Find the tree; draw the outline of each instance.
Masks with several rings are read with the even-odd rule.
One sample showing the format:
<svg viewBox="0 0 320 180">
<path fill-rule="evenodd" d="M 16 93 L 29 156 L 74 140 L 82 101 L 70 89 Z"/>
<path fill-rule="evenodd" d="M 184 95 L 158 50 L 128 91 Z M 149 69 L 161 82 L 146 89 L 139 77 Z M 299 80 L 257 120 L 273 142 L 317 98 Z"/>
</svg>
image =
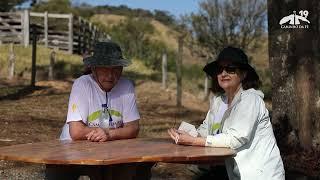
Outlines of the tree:
<svg viewBox="0 0 320 180">
<path fill-rule="evenodd" d="M 174 16 L 170 14 L 171 13 L 167 11 L 155 10 L 154 11 L 154 18 L 159 21 L 165 24 L 166 25 L 170 25 L 168 26 L 175 25 L 176 21 L 175 23 L 175 19 Z"/>
<path fill-rule="evenodd" d="M 69 0 L 49 0 L 47 1 L 42 1 L 38 3 L 33 6 L 32 10 L 38 12 L 42 12 L 47 11 L 51 13 L 72 13 L 76 15 L 77 15 L 77 12 L 73 9 L 71 5 L 71 1 Z"/>
<path fill-rule="evenodd" d="M 145 41 L 146 43 L 149 39 L 148 35 L 149 35 L 153 34 L 154 30 L 154 28 L 152 24 L 150 24 L 150 19 L 146 18 L 127 18 L 119 23 L 119 24 L 113 26 L 109 31 L 111 36 L 115 41 L 119 42 L 129 56 L 142 58 L 143 56 L 143 47 Z"/>
<path fill-rule="evenodd" d="M 204 0 L 199 3 L 200 8 L 198 13 L 192 13 L 189 17 L 185 18 L 191 29 L 192 35 L 194 42 L 198 48 L 197 52 L 207 57 L 212 57 L 225 46 L 230 45 L 242 48 L 246 50 L 251 49 L 255 49 L 259 43 L 257 39 L 263 35 L 266 23 L 266 2 L 262 0 Z"/>
<path fill-rule="evenodd" d="M 269 31 L 269 55 L 272 74 L 273 93 L 272 102 L 273 111 L 272 116 L 273 122 L 280 124 L 280 130 L 283 134 L 279 137 L 281 141 L 280 144 L 286 144 L 295 147 L 299 146 L 308 151 L 318 143 L 320 143 L 318 137 L 320 137 L 320 100 L 319 96 L 320 90 L 320 77 L 318 71 L 320 68 L 320 57 L 319 53 L 320 41 L 320 2 L 316 0 L 305 1 L 301 0 L 286 1 L 268 0 L 268 15 L 269 19 L 268 23 Z M 309 27 L 307 28 L 282 28 L 279 23 L 282 18 L 293 13 L 295 9 L 297 14 L 301 10 L 310 12 L 307 18 L 311 23 L 300 23 Z"/>
<path fill-rule="evenodd" d="M 16 6 L 28 1 L 31 1 L 29 0 L 1 0 L 0 3 L 0 12 L 5 12 L 9 11 L 15 7 Z"/>
</svg>

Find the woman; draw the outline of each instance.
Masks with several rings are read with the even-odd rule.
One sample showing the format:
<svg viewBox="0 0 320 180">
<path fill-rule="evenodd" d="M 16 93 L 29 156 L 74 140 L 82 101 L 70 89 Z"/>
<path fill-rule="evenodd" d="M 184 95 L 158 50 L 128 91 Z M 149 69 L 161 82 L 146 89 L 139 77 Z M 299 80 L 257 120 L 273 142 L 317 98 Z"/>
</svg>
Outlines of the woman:
<svg viewBox="0 0 320 180">
<path fill-rule="evenodd" d="M 216 96 L 212 99 L 209 110 L 205 119 L 198 129 L 200 136 L 196 137 L 192 137 L 185 132 L 172 129 L 168 130 L 170 137 L 175 140 L 177 144 L 188 145 L 218 147 L 228 147 L 234 149 L 237 153 L 235 157 L 226 160 L 226 166 L 229 178 L 232 180 L 284 180 L 285 178 L 283 165 L 279 150 L 277 146 L 269 116 L 263 100 L 263 92 L 256 90 L 261 83 L 256 72 L 248 63 L 247 55 L 240 49 L 232 47 L 228 47 L 222 50 L 215 61 L 206 65 L 203 70 L 213 79 L 213 85 L 212 90 Z"/>
</svg>

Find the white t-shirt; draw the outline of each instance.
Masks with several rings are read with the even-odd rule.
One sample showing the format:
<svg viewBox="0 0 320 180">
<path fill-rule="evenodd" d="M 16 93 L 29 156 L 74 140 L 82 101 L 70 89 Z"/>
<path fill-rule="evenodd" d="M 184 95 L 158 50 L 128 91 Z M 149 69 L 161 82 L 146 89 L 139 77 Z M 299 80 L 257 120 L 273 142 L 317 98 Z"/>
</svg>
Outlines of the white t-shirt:
<svg viewBox="0 0 320 180">
<path fill-rule="evenodd" d="M 69 122 L 82 120 L 88 127 L 99 127 L 99 119 L 101 112 L 102 108 L 102 104 L 106 104 L 106 92 L 101 89 L 97 83 L 93 78 L 91 74 L 87 75 L 84 75 L 79 78 L 75 80 L 74 84 L 73 84 L 70 96 L 69 101 L 68 111 L 66 123 L 63 128 L 60 137 L 61 140 L 71 139 L 69 132 Z M 123 127 L 123 124 L 140 119 L 140 116 L 137 108 L 136 101 L 133 84 L 127 79 L 121 77 L 115 86 L 107 93 L 108 97 L 108 102 L 107 102 L 109 111 L 113 120 L 110 124 L 110 128 L 119 128 Z"/>
</svg>

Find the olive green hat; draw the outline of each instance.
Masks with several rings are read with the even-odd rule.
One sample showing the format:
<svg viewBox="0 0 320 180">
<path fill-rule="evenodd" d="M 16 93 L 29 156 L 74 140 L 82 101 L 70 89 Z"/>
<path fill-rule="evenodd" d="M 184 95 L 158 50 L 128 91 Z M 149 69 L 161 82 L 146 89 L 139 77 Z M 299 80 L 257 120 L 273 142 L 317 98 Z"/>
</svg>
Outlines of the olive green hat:
<svg viewBox="0 0 320 180">
<path fill-rule="evenodd" d="M 123 58 L 122 52 L 121 49 L 118 44 L 115 43 L 111 41 L 99 41 L 94 45 L 93 54 L 92 56 L 85 57 L 83 60 L 85 65 L 91 67 L 106 67 L 117 66 L 121 66 L 125 67 L 131 64 L 132 63 L 128 60 Z"/>
</svg>

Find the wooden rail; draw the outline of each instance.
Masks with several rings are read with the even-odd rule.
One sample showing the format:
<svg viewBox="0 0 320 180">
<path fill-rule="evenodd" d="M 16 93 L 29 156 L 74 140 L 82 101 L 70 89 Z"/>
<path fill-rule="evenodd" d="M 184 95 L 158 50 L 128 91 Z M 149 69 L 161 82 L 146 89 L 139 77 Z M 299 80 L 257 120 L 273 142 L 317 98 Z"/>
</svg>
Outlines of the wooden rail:
<svg viewBox="0 0 320 180">
<path fill-rule="evenodd" d="M 46 12 L 42 13 L 36 12 L 30 12 L 26 10 L 18 12 L 0 12 L 0 44 L 5 43 L 23 44 L 26 48 L 30 43 L 31 31 L 30 24 L 37 26 L 38 42 L 39 44 L 43 44 L 47 47 L 52 48 L 57 48 L 68 51 L 70 53 L 82 54 L 91 50 L 95 41 L 100 38 L 107 38 L 107 34 L 94 25 L 90 22 L 81 17 L 77 17 L 72 14 L 53 14 Z M 58 23 L 55 19 L 58 19 Z"/>
</svg>

